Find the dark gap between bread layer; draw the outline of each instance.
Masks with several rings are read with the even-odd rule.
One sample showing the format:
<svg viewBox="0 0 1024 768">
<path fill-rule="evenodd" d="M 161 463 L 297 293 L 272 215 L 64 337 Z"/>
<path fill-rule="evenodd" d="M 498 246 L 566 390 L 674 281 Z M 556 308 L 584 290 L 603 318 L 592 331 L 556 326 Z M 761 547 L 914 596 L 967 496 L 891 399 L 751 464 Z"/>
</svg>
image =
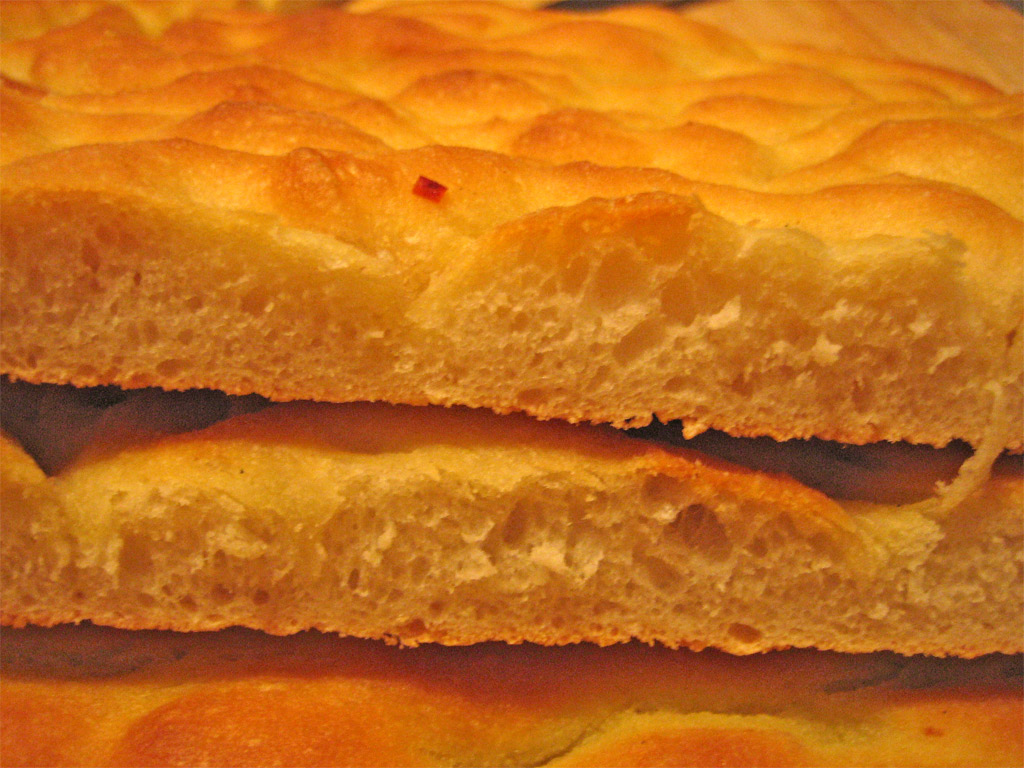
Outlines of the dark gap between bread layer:
<svg viewBox="0 0 1024 768">
<path fill-rule="evenodd" d="M 0 393 L 0 426 L 25 449 L 48 475 L 59 474 L 90 442 L 131 433 L 172 434 L 200 430 L 224 419 L 274 406 L 272 402 L 258 395 L 234 396 L 215 390 L 164 391 L 156 389 L 124 390 L 115 386 L 76 388 L 72 386 L 15 382 L 3 378 Z M 681 422 L 654 423 L 646 427 L 616 431 L 633 439 L 694 450 L 750 469 L 788 476 L 835 499 L 858 500 L 889 504 L 913 503 L 935 494 L 937 484 L 951 481 L 973 450 L 961 441 L 942 448 L 904 443 L 879 443 L 852 445 L 818 439 L 778 441 L 768 437 L 738 438 L 713 429 L 690 439 L 683 438 Z M 1003 454 L 992 469 L 996 473 L 1024 473 L 1021 455 Z"/>
</svg>

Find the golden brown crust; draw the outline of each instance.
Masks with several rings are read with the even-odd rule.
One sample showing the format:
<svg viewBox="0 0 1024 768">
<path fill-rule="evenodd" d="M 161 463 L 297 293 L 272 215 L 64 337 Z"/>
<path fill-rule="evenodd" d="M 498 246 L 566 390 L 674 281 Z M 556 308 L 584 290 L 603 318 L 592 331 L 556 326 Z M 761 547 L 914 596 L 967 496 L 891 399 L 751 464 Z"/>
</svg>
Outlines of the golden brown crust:
<svg viewBox="0 0 1024 768">
<path fill-rule="evenodd" d="M 402 649 L 314 634 L 277 638 L 239 630 L 210 634 L 130 633 L 86 626 L 4 631 L 0 742 L 4 765 L 447 765 L 549 765 L 828 766 L 832 765 L 1011 766 L 1021 763 L 1020 657 L 989 657 L 968 661 L 790 652 L 741 658 L 710 652 L 675 652 L 641 646 L 543 648 L 490 644 L 460 649 L 433 647 Z"/>
<path fill-rule="evenodd" d="M 4 43 L 4 371 L 30 380 L 215 388 L 281 398 L 456 403 L 577 420 L 645 423 L 653 414 L 745 435 L 816 436 L 852 442 L 905 439 L 941 445 L 957 437 L 977 445 L 996 423 L 1005 447 L 1021 447 L 1021 101 L 977 80 L 931 67 L 784 47 L 754 46 L 665 10 L 634 7 L 579 17 L 482 4 L 395 3 L 374 11 L 321 8 L 285 16 L 213 9 L 176 23 L 151 19 L 140 8 L 105 8 L 75 24 Z M 442 182 L 450 191 L 439 204 L 410 193 L 420 174 Z M 748 276 L 736 285 L 707 272 L 700 253 L 714 254 L 725 272 Z M 692 340 L 709 336 L 708 322 L 736 340 L 707 349 Z M 588 235 L 566 243 L 544 239 L 552 227 L 575 227 Z M 76 330 L 53 343 L 51 326 L 71 316 Z M 597 261 L 595 254 L 635 252 L 641 258 Z M 632 271 L 651 275 L 647 285 L 620 279 Z M 531 280 L 553 293 L 533 296 Z M 502 321 L 502 296 L 514 314 Z"/>
</svg>

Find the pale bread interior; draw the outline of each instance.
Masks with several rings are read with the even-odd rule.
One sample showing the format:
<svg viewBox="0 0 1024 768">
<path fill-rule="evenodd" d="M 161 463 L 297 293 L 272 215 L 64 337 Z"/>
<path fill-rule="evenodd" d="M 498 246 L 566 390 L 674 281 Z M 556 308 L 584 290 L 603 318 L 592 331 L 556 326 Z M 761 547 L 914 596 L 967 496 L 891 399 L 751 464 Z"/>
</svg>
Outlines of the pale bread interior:
<svg viewBox="0 0 1024 768">
<path fill-rule="evenodd" d="M 1021 100 L 976 80 L 932 67 L 749 44 L 664 9 L 640 7 L 577 15 L 482 4 L 400 2 L 281 15 L 187 8 L 199 18 L 178 20 L 179 9 L 110 8 L 39 36 L 38 20 L 13 18 L 4 50 L 2 356 L 4 372 L 36 382 L 216 389 L 286 399 L 454 404 L 621 425 L 682 418 L 689 435 L 711 427 L 737 435 L 946 444 L 953 440 L 1020 449 L 1024 444 L 1022 338 Z M 448 187 L 439 202 L 412 193 L 420 175 Z"/>
<path fill-rule="evenodd" d="M 900 472 L 901 447 L 876 448 L 874 473 L 855 458 L 835 462 L 833 485 L 858 498 L 832 498 L 785 475 L 747 469 L 707 455 L 597 428 L 458 409 L 298 403 L 252 410 L 252 404 L 205 392 L 189 396 L 143 392 L 106 407 L 63 388 L 51 388 L 46 397 L 64 399 L 47 431 L 78 445 L 79 455 L 47 477 L 13 440 L 4 443 L 3 602 L 7 622 L 53 623 L 86 619 L 117 626 L 194 630 L 243 625 L 281 634 L 311 628 L 413 644 L 428 641 L 462 644 L 486 640 L 608 643 L 636 638 L 677 646 L 715 646 L 741 654 L 794 645 L 842 650 L 965 655 L 1020 651 L 1022 482 L 1018 456 L 999 462 L 992 477 L 953 509 L 940 514 L 885 502 Z M 931 458 L 917 452 L 917 472 L 925 477 L 950 477 L 962 455 L 931 449 Z M 25 386 L 30 410 L 44 401 Z M 821 448 L 809 450 L 807 460 L 823 465 Z M 903 501 L 928 490 L 924 480 Z"/>
</svg>

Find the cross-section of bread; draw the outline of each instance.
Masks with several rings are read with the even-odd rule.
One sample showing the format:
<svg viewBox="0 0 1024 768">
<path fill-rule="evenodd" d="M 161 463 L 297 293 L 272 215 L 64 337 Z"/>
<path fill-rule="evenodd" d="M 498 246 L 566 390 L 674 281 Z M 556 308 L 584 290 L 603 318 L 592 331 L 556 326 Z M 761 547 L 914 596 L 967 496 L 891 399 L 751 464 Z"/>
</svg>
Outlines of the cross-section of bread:
<svg viewBox="0 0 1024 768">
<path fill-rule="evenodd" d="M 462 644 L 491 640 L 544 643 L 645 641 L 748 653 L 791 646 L 964 656 L 1021 650 L 1024 604 L 1022 585 L 1022 478 L 1018 461 L 1002 461 L 986 482 L 948 510 L 928 498 L 937 479 L 953 474 L 962 456 L 925 447 L 909 456 L 894 445 L 873 457 L 863 449 L 829 460 L 829 448 L 804 449 L 803 465 L 816 466 L 831 497 L 786 475 L 741 467 L 709 455 L 603 429 L 479 411 L 371 404 L 282 404 L 228 418 L 198 431 L 177 424 L 227 415 L 229 398 L 140 392 L 107 407 L 83 404 L 81 393 L 51 388 L 49 406 L 33 387 L 6 387 L 7 399 L 28 398 L 19 413 L 34 413 L 35 422 L 5 421 L 27 435 L 71 436 L 79 453 L 58 463 L 64 451 L 34 447 L 52 471 L 47 477 L 13 440 L 3 444 L 0 586 L 4 622 L 46 624 L 90 620 L 119 627 L 205 630 L 240 624 L 280 634 L 311 628 L 400 642 Z M 763 460 L 766 451 L 756 445 L 745 448 Z M 722 437 L 741 453 L 744 442 Z"/>
<path fill-rule="evenodd" d="M 0 753 L 6 766 L 204 765 L 375 766 L 638 766 L 645 765 L 726 766 L 1020 766 L 1022 754 L 1021 660 L 999 656 L 972 660 L 909 659 L 887 654 L 856 656 L 809 652 L 788 652 L 741 658 L 713 652 L 675 652 L 641 646 L 544 648 L 487 644 L 466 648 L 395 649 L 363 641 L 307 634 L 280 639 L 241 630 L 192 635 L 83 628 L 6 630 L 1 647 L 4 675 L 0 688 Z"/>
<path fill-rule="evenodd" d="M 880 439 L 1022 448 L 1021 99 L 939 69 L 782 48 L 755 48 L 662 8 L 624 8 L 593 15 L 530 11 L 486 3 L 402 3 L 364 12 L 329 7 L 287 15 L 209 10 L 183 22 L 113 7 L 36 37 L 4 40 L 2 362 L 5 373 L 36 382 L 208 388 L 288 399 L 458 404 L 565 419 L 645 424 L 653 417 L 682 420 L 689 435 L 712 426 L 736 435 L 809 436 L 859 443 Z M 421 175 L 447 188 L 440 200 L 413 194 Z"/>
<path fill-rule="evenodd" d="M 934 67 L 751 44 L 654 6 L 575 14 L 473 2 L 366 2 L 271 13 L 231 3 L 0 5 L 3 27 L 0 91 L 0 366 L 5 388 L 2 549 L 3 621 L 16 624 L 90 620 L 127 627 L 203 629 L 239 624 L 279 633 L 315 628 L 404 642 L 640 640 L 750 652 L 791 645 L 963 655 L 1022 650 L 1021 483 L 1024 282 L 1021 97 Z M 51 393 L 67 406 L 45 435 L 33 406 Z M 194 389 L 190 395 L 125 394 L 120 388 Z M 640 441 L 611 428 L 646 427 Z M 66 404 L 98 396 L 96 409 Z"/>
</svg>

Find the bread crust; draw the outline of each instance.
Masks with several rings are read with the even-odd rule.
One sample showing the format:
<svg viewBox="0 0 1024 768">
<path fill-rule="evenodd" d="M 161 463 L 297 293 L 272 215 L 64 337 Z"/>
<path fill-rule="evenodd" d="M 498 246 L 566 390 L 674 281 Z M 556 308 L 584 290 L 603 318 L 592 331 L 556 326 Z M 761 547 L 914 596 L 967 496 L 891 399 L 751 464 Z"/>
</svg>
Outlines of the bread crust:
<svg viewBox="0 0 1024 768">
<path fill-rule="evenodd" d="M 963 656 L 1020 651 L 1024 598 L 1019 572 L 1024 484 L 1019 458 L 1002 460 L 990 478 L 948 508 L 929 503 L 936 483 L 954 476 L 965 452 L 891 446 L 870 451 L 824 446 L 774 461 L 764 445 L 722 437 L 751 469 L 690 449 L 622 435 L 615 430 L 478 411 L 378 404 L 282 403 L 231 417 L 227 397 L 133 392 L 107 408 L 82 405 L 85 394 L 47 387 L 48 405 L 33 387 L 7 385 L 5 423 L 30 436 L 52 475 L 46 477 L 13 439 L 2 442 L 0 569 L 4 623 L 49 625 L 84 620 L 131 629 L 207 630 L 239 625 L 285 634 L 312 628 L 410 645 L 433 642 L 457 645 L 486 641 L 611 644 L 637 638 L 674 647 L 718 647 L 741 655 L 797 645 L 854 652 L 881 650 Z M 781 472 L 795 464 L 827 476 L 814 489 Z M 74 449 L 47 447 L 54 439 Z"/>
<path fill-rule="evenodd" d="M 400 3 L 364 12 L 325 7 L 292 15 L 207 11 L 170 26 L 138 9 L 108 8 L 71 26 L 4 43 L 2 361 L 4 372 L 33 382 L 209 388 L 288 399 L 454 404 L 621 425 L 682 418 L 690 435 L 713 426 L 736 435 L 813 436 L 853 443 L 898 439 L 941 446 L 954 439 L 1024 446 L 1022 392 L 1021 101 L 979 81 L 936 68 L 780 47 L 756 47 L 662 9 L 636 8 L 576 16 L 479 4 Z M 449 188 L 439 203 L 410 191 L 420 175 Z"/>
<path fill-rule="evenodd" d="M 842 765 L 1015 766 L 1021 762 L 1020 657 L 987 657 L 970 661 L 904 658 L 888 654 L 854 656 L 817 652 L 786 652 L 743 658 L 632 645 L 601 649 L 585 645 L 556 648 L 487 644 L 458 649 L 427 646 L 408 650 L 310 633 L 280 639 L 245 630 L 184 635 L 154 632 L 128 632 L 86 626 L 4 631 L 0 708 L 0 751 L 5 765 L 447 765 L 615 765 L 764 766 Z"/>
<path fill-rule="evenodd" d="M 591 16 L 558 16 L 484 3 L 356 2 L 280 17 L 207 0 L 198 3 L 2 3 L 0 367 L 30 382 L 215 388 L 275 398 L 470 405 L 555 419 L 632 425 L 681 418 L 688 436 L 713 426 L 736 435 L 973 444 L 984 456 L 1021 448 L 1021 98 L 942 68 L 749 43 L 658 9 L 628 8 Z M 792 644 L 974 656 L 1020 649 L 1021 474 L 977 477 L 945 507 L 916 502 L 902 454 L 890 476 L 829 478 L 831 496 L 779 475 L 793 466 L 774 458 L 757 471 L 592 429 L 475 414 L 301 403 L 210 428 L 204 407 L 183 437 L 154 436 L 159 419 L 90 445 L 88 425 L 39 467 L 16 440 L 0 437 L 3 617 L 11 625 L 95 619 L 130 628 L 204 629 L 238 622 L 282 634 L 314 625 L 421 647 L 409 649 L 306 632 L 286 638 L 241 629 L 183 634 L 78 626 L 4 628 L 0 651 L 0 761 L 5 765 L 499 765 L 1021 765 L 1021 656 L 948 660 L 796 651 L 739 656 L 639 646 L 430 645 L 487 640 L 613 643 L 633 637 L 696 648 L 711 643 L 741 654 Z M 648 493 L 624 527 L 651 520 L 628 553 L 634 587 L 680 593 L 654 548 L 666 538 L 688 549 L 669 564 L 701 574 L 689 621 L 653 626 L 672 606 L 637 619 L 578 617 L 579 605 L 607 612 L 607 590 L 568 590 L 577 614 L 557 602 L 570 552 L 575 576 L 589 572 L 588 548 L 555 531 L 553 548 L 517 547 L 541 587 L 522 590 L 541 617 L 509 618 L 504 604 L 483 619 L 429 604 L 455 582 L 384 572 L 387 585 L 333 581 L 386 609 L 368 621 L 343 602 L 303 615 L 281 575 L 355 553 L 385 558 L 404 543 L 387 529 L 402 509 L 393 495 L 377 496 L 370 535 L 302 536 L 326 548 L 263 568 L 260 549 L 324 502 L 323 475 L 373 456 L 379 476 L 393 476 L 418 450 L 468 486 L 485 479 L 491 522 L 514 519 L 495 484 L 528 455 L 590 492 L 625 475 Z M 723 533 L 742 541 L 765 519 L 775 538 L 748 565 L 796 543 L 821 578 L 801 581 L 791 557 L 771 569 L 735 620 L 714 617 Z M 164 569 L 146 556 L 188 536 L 222 538 L 177 549 L 194 593 L 147 594 L 138 579 Z M 701 514 L 675 497 L 679 484 L 726 505 Z M 77 597 L 75 571 L 98 573 L 105 596 Z M 438 434 L 460 444 L 471 465 L 439 461 Z M 411 194 L 424 174 L 449 188 L 440 203 Z M 589 495 L 570 529 L 583 532 L 603 511 Z M 265 492 L 276 477 L 307 488 L 310 498 Z M 540 509 L 556 521 L 569 507 L 546 487 Z M 777 604 L 805 615 L 762 627 Z M 189 504 L 207 488 L 222 490 L 211 506 Z M 258 469 L 258 481 L 234 484 L 229 474 Z M 413 610 L 386 611 L 410 588 Z M 782 600 L 771 589 L 792 577 L 798 586 Z M 532 529 L 509 525 L 511 545 Z"/>
</svg>

